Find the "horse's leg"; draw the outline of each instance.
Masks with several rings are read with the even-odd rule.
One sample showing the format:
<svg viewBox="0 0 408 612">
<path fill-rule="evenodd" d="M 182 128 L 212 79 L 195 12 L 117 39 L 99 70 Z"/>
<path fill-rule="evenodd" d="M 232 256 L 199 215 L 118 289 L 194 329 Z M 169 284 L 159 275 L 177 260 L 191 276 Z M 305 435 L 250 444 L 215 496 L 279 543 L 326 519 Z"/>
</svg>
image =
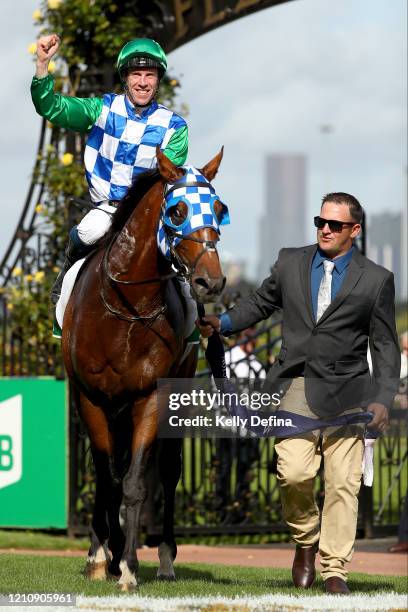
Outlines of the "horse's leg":
<svg viewBox="0 0 408 612">
<path fill-rule="evenodd" d="M 123 411 L 114 422 L 112 431 L 113 437 L 115 464 L 113 469 L 114 475 L 111 494 L 108 498 L 107 509 L 109 528 L 109 548 L 112 553 L 112 559 L 109 569 L 110 577 L 118 579 L 121 573 L 120 568 L 120 562 L 123 554 L 125 543 L 125 538 L 120 521 L 120 510 L 123 494 L 122 479 L 126 469 L 127 453 L 130 449 L 132 439 L 131 434 L 132 422 L 128 415 L 128 411 Z"/>
<path fill-rule="evenodd" d="M 96 490 L 91 532 L 90 536 L 91 542 L 84 574 L 92 580 L 104 580 L 107 576 L 107 570 L 110 559 L 107 544 L 109 533 L 109 528 L 107 520 L 107 501 L 111 488 L 112 476 L 110 466 L 112 459 L 112 444 L 107 419 L 102 409 L 89 401 L 82 393 L 80 399 L 80 414 L 89 435 L 96 476 Z"/>
<path fill-rule="evenodd" d="M 160 479 L 163 487 L 164 501 L 163 531 L 162 540 L 159 546 L 158 552 L 160 564 L 157 573 L 157 578 L 164 580 L 175 580 L 175 575 L 173 563 L 177 554 L 177 547 L 174 535 L 175 492 L 181 473 L 181 455 L 182 439 L 163 439 L 160 444 L 159 467 Z"/>
<path fill-rule="evenodd" d="M 175 580 L 174 561 L 177 555 L 177 547 L 174 534 L 175 493 L 181 473 L 182 463 L 182 439 L 164 439 L 160 441 L 159 468 L 161 482 L 163 487 L 164 501 L 163 531 L 161 543 L 158 550 L 160 564 L 157 573 L 157 578 L 164 580 Z M 192 378 L 196 370 L 198 355 L 198 348 L 193 346 L 190 352 L 177 371 L 177 378 Z"/>
<path fill-rule="evenodd" d="M 86 576 L 92 580 L 105 580 L 107 576 L 107 568 L 110 558 L 107 544 L 109 533 L 106 511 L 106 493 L 104 479 L 102 475 L 106 473 L 104 464 L 106 464 L 106 455 L 93 447 L 91 449 L 96 475 L 96 487 L 94 507 L 90 537 L 91 542 L 84 572 Z"/>
<path fill-rule="evenodd" d="M 121 576 L 118 583 L 121 591 L 132 591 L 138 586 L 137 575 L 139 565 L 136 551 L 141 509 L 147 494 L 147 489 L 145 481 L 145 470 L 149 452 L 157 434 L 157 393 L 153 392 L 148 398 L 135 402 L 132 411 L 133 428 L 132 447 L 132 457 L 130 466 L 123 481 L 123 500 L 126 510 L 126 540 L 124 550 L 120 564 Z"/>
</svg>

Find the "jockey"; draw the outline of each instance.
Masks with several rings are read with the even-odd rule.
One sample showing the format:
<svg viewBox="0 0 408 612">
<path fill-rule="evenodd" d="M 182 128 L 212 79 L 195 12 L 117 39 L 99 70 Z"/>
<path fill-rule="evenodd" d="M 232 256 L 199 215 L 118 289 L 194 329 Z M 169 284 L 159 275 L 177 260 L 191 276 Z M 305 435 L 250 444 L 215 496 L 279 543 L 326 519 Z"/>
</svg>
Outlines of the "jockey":
<svg viewBox="0 0 408 612">
<path fill-rule="evenodd" d="M 84 157 L 86 175 L 91 200 L 95 208 L 88 212 L 79 224 L 71 229 L 63 266 L 52 289 L 51 300 L 55 305 L 60 295 L 64 275 L 71 266 L 90 251 L 95 243 L 105 235 L 111 226 L 111 214 L 115 212 L 115 206 L 126 194 L 129 187 L 139 174 L 156 166 L 156 145 L 160 146 L 165 155 L 177 166 L 183 165 L 187 157 L 188 145 L 188 132 L 185 119 L 156 102 L 155 98 L 160 81 L 167 68 L 167 57 L 160 45 L 152 39 L 141 38 L 130 41 L 120 51 L 117 61 L 117 67 L 124 90 L 123 94 L 106 93 L 103 97 L 83 98 L 64 96 L 54 92 L 54 80 L 47 70 L 50 60 L 58 50 L 61 41 L 56 34 L 40 37 L 37 43 L 37 57 L 36 72 L 31 85 L 32 100 L 38 114 L 60 127 L 88 134 Z"/>
</svg>

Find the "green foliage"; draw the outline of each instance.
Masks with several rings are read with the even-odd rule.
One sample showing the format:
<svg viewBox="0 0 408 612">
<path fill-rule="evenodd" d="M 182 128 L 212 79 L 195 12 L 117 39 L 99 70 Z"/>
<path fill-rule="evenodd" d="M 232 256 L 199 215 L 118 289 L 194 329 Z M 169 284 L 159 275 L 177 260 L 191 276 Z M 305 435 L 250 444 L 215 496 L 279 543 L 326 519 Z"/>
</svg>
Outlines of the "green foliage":
<svg viewBox="0 0 408 612">
<path fill-rule="evenodd" d="M 72 198 L 86 198 L 87 188 L 82 161 L 81 159 L 76 159 L 72 153 L 61 154 L 56 145 L 48 145 L 44 154 L 39 160 L 34 179 L 40 184 L 44 185 L 44 194 L 42 200 L 37 206 L 37 213 L 43 217 L 45 225 L 50 231 L 50 237 L 48 246 L 49 262 L 49 267 L 59 261 L 64 251 L 64 246 L 70 223 L 77 220 L 72 210 Z"/>
<path fill-rule="evenodd" d="M 42 25 L 41 34 L 47 34 L 55 32 L 61 37 L 61 55 L 70 67 L 80 66 L 89 67 L 101 66 L 108 60 L 112 63 L 122 46 L 129 40 L 136 37 L 141 30 L 141 25 L 135 14 L 134 7 L 136 3 L 132 1 L 123 1 L 116 3 L 110 0 L 44 0 L 41 5 L 41 16 L 38 21 Z"/>
<path fill-rule="evenodd" d="M 42 198 L 35 208 L 43 240 L 41 259 L 34 263 L 23 263 L 13 269 L 11 281 L 6 288 L 6 296 L 11 335 L 20 346 L 25 345 L 16 373 L 20 375 L 30 374 L 34 369 L 38 374 L 59 373 L 60 365 L 55 369 L 55 356 L 58 343 L 51 335 L 53 314 L 49 298 L 52 285 L 59 271 L 64 253 L 68 227 L 71 216 L 69 202 L 72 197 L 84 197 L 87 189 L 83 173 L 82 164 L 69 153 L 61 154 L 57 145 L 48 145 L 43 154 L 39 156 L 34 172 L 34 180 L 44 187 Z M 12 361 L 12 346 L 7 342 L 5 349 L 10 361 Z"/>
<path fill-rule="evenodd" d="M 19 274 L 20 269 L 15 267 L 15 273 L 19 278 L 19 282 L 10 286 L 9 291 L 9 310 L 13 313 L 14 330 L 17 336 L 23 333 L 27 343 L 30 347 L 35 348 L 46 342 L 49 336 L 48 315 L 48 300 L 43 300 L 49 289 L 49 276 L 45 275 L 44 271 L 39 271 L 34 274 Z"/>
</svg>

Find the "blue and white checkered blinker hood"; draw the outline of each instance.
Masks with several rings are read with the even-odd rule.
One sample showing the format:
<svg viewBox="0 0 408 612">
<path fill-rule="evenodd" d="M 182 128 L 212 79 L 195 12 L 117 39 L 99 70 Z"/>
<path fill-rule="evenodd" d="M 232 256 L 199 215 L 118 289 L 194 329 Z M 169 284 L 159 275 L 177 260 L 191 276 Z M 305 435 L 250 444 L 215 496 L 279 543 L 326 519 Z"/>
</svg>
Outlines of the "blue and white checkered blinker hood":
<svg viewBox="0 0 408 612">
<path fill-rule="evenodd" d="M 184 166 L 185 175 L 175 183 L 167 186 L 164 198 L 164 208 L 159 224 L 157 238 L 158 246 L 161 252 L 166 258 L 170 259 L 170 253 L 169 240 L 175 248 L 184 237 L 188 236 L 197 230 L 207 227 L 214 229 L 220 235 L 220 226 L 230 223 L 228 207 L 223 204 L 208 180 L 195 168 L 191 166 Z M 187 214 L 180 224 L 175 224 L 172 220 L 171 216 L 175 208 L 181 201 L 187 208 Z M 222 204 L 221 213 L 216 213 L 214 207 L 216 200 Z"/>
</svg>

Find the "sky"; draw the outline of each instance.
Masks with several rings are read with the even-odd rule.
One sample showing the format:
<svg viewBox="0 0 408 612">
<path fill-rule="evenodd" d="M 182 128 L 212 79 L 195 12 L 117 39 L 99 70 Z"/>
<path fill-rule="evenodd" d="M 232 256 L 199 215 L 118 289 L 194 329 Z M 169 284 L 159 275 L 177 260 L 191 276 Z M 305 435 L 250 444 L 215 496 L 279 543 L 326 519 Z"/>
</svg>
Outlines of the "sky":
<svg viewBox="0 0 408 612">
<path fill-rule="evenodd" d="M 283 5 L 266 9 L 209 33 L 172 52 L 169 57 L 170 72 L 182 82 L 178 100 L 189 106 L 188 122 L 190 138 L 189 163 L 201 167 L 225 145 L 224 158 L 214 184 L 220 196 L 230 207 L 231 224 L 222 231 L 221 251 L 226 255 L 246 262 L 249 276 L 255 277 L 259 252 L 259 221 L 266 204 L 265 158 L 269 153 L 304 154 L 307 159 L 307 202 L 310 225 L 307 229 L 310 242 L 314 235 L 312 217 L 318 213 L 322 194 L 333 191 L 345 191 L 357 196 L 369 216 L 384 211 L 399 212 L 406 203 L 406 108 L 407 104 L 406 77 L 406 0 L 295 0 Z M 31 13 L 40 6 L 38 0 L 3 0 L 0 4 L 0 66 L 4 84 L 0 98 L 2 158 L 0 172 L 3 214 L 0 226 L 0 257 L 7 246 L 18 219 L 29 185 L 39 136 L 40 120 L 32 105 L 29 88 L 34 66 L 27 49 L 37 36 Z M 321 125 L 331 125 L 330 134 L 322 134 Z"/>
</svg>

